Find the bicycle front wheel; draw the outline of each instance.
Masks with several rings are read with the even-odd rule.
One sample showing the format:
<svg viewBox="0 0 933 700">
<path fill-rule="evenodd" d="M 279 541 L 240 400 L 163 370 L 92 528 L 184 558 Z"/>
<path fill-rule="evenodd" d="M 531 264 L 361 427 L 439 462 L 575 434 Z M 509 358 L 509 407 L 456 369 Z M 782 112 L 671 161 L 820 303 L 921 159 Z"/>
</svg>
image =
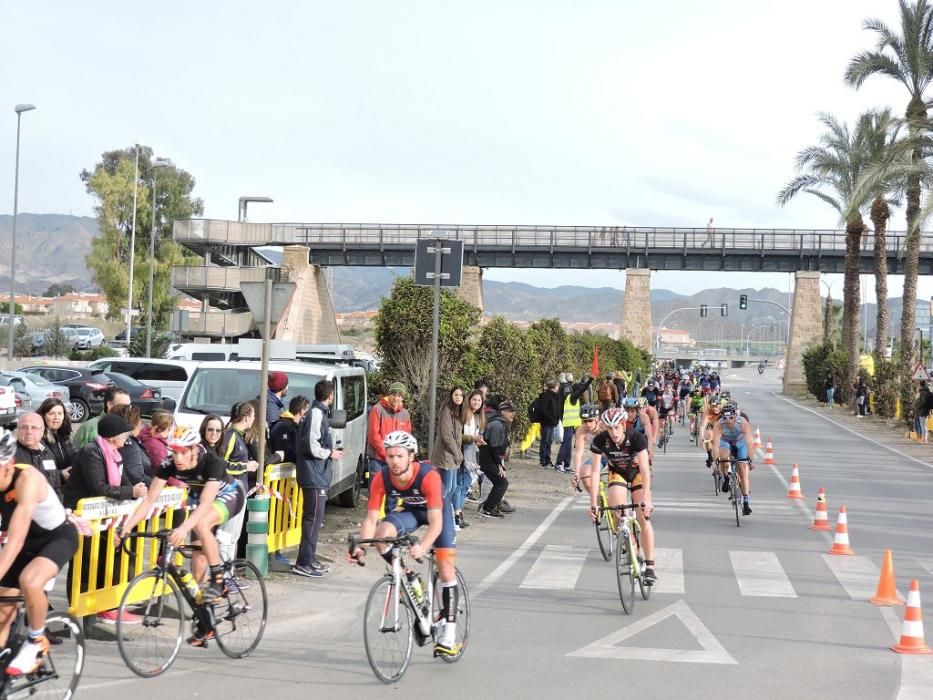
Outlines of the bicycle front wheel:
<svg viewBox="0 0 933 700">
<path fill-rule="evenodd" d="M 468 589 L 463 576 L 459 569 L 456 570 L 458 589 L 458 601 L 456 617 L 456 638 L 457 653 L 452 655 L 444 654 L 439 655 L 446 663 L 454 663 L 462 657 L 468 643 L 470 627 L 470 614 L 471 610 Z M 439 612 L 442 606 L 441 591 L 437 574 L 435 572 L 433 588 L 435 595 L 435 610 Z"/>
<path fill-rule="evenodd" d="M 733 504 L 736 522 L 736 526 L 740 528 L 740 519 L 741 501 L 742 499 L 740 487 L 738 483 L 738 477 L 737 473 L 732 473 L 731 478 L 731 497 Z"/>
<path fill-rule="evenodd" d="M 642 598 L 647 601 L 650 598 L 652 586 L 648 585 L 645 578 L 645 570 L 646 566 L 645 561 L 644 552 L 641 545 L 641 539 L 640 530 L 636 530 L 635 536 L 637 544 L 637 556 L 638 566 L 640 574 L 638 578 L 639 587 Z"/>
<path fill-rule="evenodd" d="M 386 574 L 375 583 L 368 596 L 364 613 L 364 643 L 369 663 L 376 677 L 383 683 L 390 684 L 401 679 L 408 667 L 412 652 L 414 636 L 414 614 L 395 585 L 393 577 Z"/>
<path fill-rule="evenodd" d="M 10 700 L 31 698 L 65 699 L 73 697 L 83 671 L 85 656 L 85 643 L 78 621 L 69 614 L 54 612 L 49 614 L 46 620 L 46 633 L 52 645 L 49 652 L 36 672 L 27 676 L 6 679 L 6 684 L 1 696 Z"/>
<path fill-rule="evenodd" d="M 250 562 L 241 558 L 225 564 L 225 586 L 227 590 L 225 597 L 213 606 L 215 639 L 223 653 L 232 658 L 241 658 L 246 656 L 257 647 L 263 635 L 267 620 L 268 610 L 268 600 L 264 581 L 258 569 Z"/>
<path fill-rule="evenodd" d="M 634 580 L 630 556 L 629 536 L 624 526 L 619 532 L 616 538 L 616 571 L 619 594 L 623 610 L 627 614 L 631 614 L 634 607 Z"/>
<path fill-rule="evenodd" d="M 137 575 L 129 584 L 122 597 L 116 627 L 116 633 L 119 652 L 127 666 L 136 674 L 145 678 L 158 676 L 171 666 L 177 656 L 183 639 L 185 619 L 183 599 L 175 580 L 161 570 L 154 569 Z"/>
<path fill-rule="evenodd" d="M 613 535 L 611 527 L 611 518 L 610 511 L 603 510 L 602 513 L 594 523 L 596 532 L 597 539 L 600 551 L 605 561 L 610 561 L 612 554 Z M 600 494 L 599 505 L 604 508 L 607 504 L 604 498 Z"/>
</svg>

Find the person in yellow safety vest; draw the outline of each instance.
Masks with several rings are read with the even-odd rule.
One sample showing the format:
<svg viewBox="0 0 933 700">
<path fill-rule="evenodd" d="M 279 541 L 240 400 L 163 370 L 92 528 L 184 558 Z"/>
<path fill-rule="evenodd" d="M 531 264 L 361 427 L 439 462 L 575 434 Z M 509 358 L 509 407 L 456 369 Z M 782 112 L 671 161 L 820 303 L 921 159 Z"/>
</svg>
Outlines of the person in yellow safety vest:
<svg viewBox="0 0 933 700">
<path fill-rule="evenodd" d="M 558 471 L 568 473 L 573 470 L 571 460 L 572 456 L 574 435 L 576 430 L 581 424 L 580 410 L 583 400 L 583 396 L 592 381 L 592 377 L 584 376 L 584 380 L 571 386 L 564 399 L 562 419 L 563 433 L 560 448 L 557 457 L 556 467 Z M 572 375 L 568 375 L 568 380 L 572 382 Z"/>
</svg>

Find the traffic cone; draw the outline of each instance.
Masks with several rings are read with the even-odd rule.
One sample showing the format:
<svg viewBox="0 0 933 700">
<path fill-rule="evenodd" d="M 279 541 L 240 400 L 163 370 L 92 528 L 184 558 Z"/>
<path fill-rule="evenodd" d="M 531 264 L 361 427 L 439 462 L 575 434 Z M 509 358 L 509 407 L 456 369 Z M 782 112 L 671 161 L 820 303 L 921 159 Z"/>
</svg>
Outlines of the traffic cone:
<svg viewBox="0 0 933 700">
<path fill-rule="evenodd" d="M 769 438 L 767 444 L 765 457 L 762 463 L 769 465 L 774 465 L 775 463 L 771 439 Z"/>
<path fill-rule="evenodd" d="M 757 425 L 755 431 L 753 440 L 753 444 L 752 448 L 754 453 L 756 457 L 760 459 L 764 455 L 761 439 L 760 433 L 760 429 Z"/>
<path fill-rule="evenodd" d="M 839 555 L 853 555 L 854 551 L 850 548 L 847 525 L 847 518 L 845 504 L 840 507 L 835 530 L 834 542 L 829 552 L 830 554 Z"/>
<path fill-rule="evenodd" d="M 787 494 L 787 498 L 794 499 L 802 499 L 804 495 L 801 490 L 799 475 L 798 465 L 794 463 L 789 486 L 789 490 Z"/>
<path fill-rule="evenodd" d="M 892 553 L 890 549 L 885 550 L 882 568 L 875 596 L 869 600 L 873 605 L 886 606 L 900 605 L 902 604 L 897 595 Z"/>
<path fill-rule="evenodd" d="M 920 597 L 918 579 L 911 580 L 907 601 L 906 613 L 902 624 L 900 640 L 897 644 L 890 647 L 894 652 L 908 654 L 933 654 L 932 650 L 926 645 L 924 638 Z"/>
<path fill-rule="evenodd" d="M 830 531 L 831 529 L 828 519 L 827 509 L 825 495 L 825 489 L 820 487 L 818 495 L 814 520 L 810 528 L 811 530 L 824 531 Z"/>
</svg>

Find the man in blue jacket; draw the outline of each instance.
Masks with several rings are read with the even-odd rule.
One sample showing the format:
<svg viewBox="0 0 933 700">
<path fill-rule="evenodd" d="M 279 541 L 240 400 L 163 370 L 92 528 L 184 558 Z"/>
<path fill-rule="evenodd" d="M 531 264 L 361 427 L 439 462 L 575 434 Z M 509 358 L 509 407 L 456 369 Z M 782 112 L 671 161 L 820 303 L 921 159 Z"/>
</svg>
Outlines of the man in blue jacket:
<svg viewBox="0 0 933 700">
<path fill-rule="evenodd" d="M 302 530 L 297 559 L 292 571 L 297 574 L 308 577 L 323 577 L 330 569 L 316 559 L 317 542 L 323 519 L 328 490 L 332 480 L 332 461 L 342 459 L 343 451 L 335 448 L 330 427 L 331 408 L 334 398 L 334 384 L 328 380 L 320 380 L 315 386 L 315 397 L 310 410 L 299 423 L 296 454 L 296 478 L 303 495 Z"/>
</svg>

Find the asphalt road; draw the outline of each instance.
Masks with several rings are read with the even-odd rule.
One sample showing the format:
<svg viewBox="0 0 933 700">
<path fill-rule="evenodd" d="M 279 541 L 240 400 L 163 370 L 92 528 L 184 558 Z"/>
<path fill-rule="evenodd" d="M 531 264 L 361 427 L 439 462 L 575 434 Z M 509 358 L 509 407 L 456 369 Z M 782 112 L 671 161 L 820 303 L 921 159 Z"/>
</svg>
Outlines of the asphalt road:
<svg viewBox="0 0 933 700">
<path fill-rule="evenodd" d="M 893 549 L 899 591 L 905 595 L 910 578 L 918 578 L 929 609 L 933 610 L 933 468 L 869 442 L 778 396 L 777 370 L 766 372 L 728 371 L 726 385 L 775 449 L 776 468 L 758 464 L 753 472 L 752 513 L 737 527 L 725 496 L 713 496 L 710 474 L 680 428 L 667 455 L 657 457 L 654 472 L 659 582 L 649 602 L 637 597 L 633 615 L 622 614 L 612 566 L 601 559 L 585 502 L 566 489 L 543 503 L 512 501 L 520 510 L 503 522 L 483 522 L 462 539 L 457 562 L 472 587 L 473 615 L 469 648 L 460 662 L 451 666 L 431 658 L 430 648 L 416 648 L 407 674 L 397 686 L 427 697 L 570 697 L 607 692 L 645 698 L 933 698 L 933 657 L 900 656 L 887 649 L 898 637 L 904 608 L 879 609 L 869 604 L 885 548 Z M 177 697 L 383 698 L 388 689 L 376 680 L 367 664 L 362 637 L 362 608 L 368 588 L 382 571 L 375 563 L 363 569 L 340 565 L 325 579 L 307 580 L 280 574 L 269 583 L 273 602 L 267 634 L 254 656 L 233 662 L 216 650 L 185 649 L 170 672 L 155 680 L 136 679 L 123 665 L 113 642 L 93 641 L 80 695 L 124 700 L 131 693 Z M 831 523 L 845 503 L 854 558 L 827 555 L 833 535 L 809 530 L 818 487 L 826 488 Z M 785 498 L 793 462 L 799 464 L 804 501 Z"/>
</svg>

